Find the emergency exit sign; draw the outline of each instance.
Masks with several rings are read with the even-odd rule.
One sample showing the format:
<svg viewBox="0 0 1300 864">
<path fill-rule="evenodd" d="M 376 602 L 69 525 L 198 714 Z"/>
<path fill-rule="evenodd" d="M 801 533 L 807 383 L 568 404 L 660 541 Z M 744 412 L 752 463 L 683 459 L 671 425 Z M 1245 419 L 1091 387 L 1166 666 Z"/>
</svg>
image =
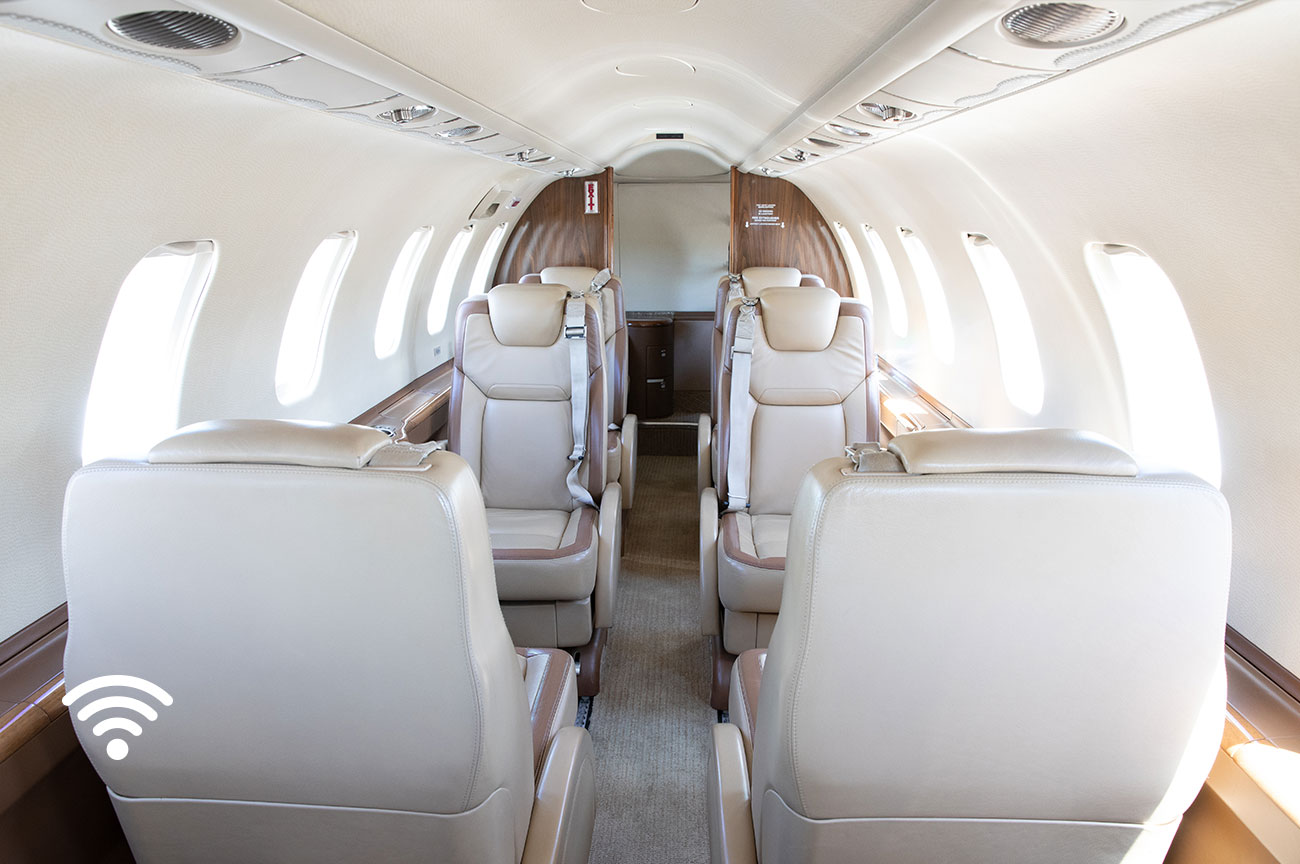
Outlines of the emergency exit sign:
<svg viewBox="0 0 1300 864">
<path fill-rule="evenodd" d="M 585 181 L 584 199 L 585 214 L 595 214 L 599 213 L 598 195 L 598 181 Z"/>
</svg>

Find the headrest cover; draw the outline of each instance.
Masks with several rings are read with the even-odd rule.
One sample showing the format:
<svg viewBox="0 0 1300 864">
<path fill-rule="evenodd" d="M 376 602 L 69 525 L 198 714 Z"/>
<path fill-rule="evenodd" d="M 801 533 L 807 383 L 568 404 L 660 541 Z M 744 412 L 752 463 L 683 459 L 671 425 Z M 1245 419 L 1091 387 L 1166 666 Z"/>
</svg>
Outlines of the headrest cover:
<svg viewBox="0 0 1300 864">
<path fill-rule="evenodd" d="M 150 464 L 193 464 L 210 463 L 275 464 L 330 468 L 360 468 L 365 466 L 377 451 L 389 444 L 391 439 L 385 432 L 368 426 L 299 420 L 234 419 L 202 422 L 187 426 L 155 445 L 148 454 Z"/>
<path fill-rule="evenodd" d="M 565 301 L 568 290 L 563 284 L 504 284 L 495 287 L 487 296 L 489 317 L 496 338 L 502 345 L 539 347 L 551 346 L 561 335 Z"/>
<path fill-rule="evenodd" d="M 576 266 L 557 266 L 544 268 L 540 273 L 542 283 L 566 285 L 572 292 L 579 293 L 589 290 L 592 280 L 596 277 L 598 272 L 596 268 Z"/>
<path fill-rule="evenodd" d="M 1068 429 L 934 429 L 899 435 L 890 442 L 888 449 L 899 457 L 908 474 L 1015 473 L 1029 472 L 1134 477 L 1139 469 L 1133 457 L 1108 439 L 1087 431 Z"/>
<path fill-rule="evenodd" d="M 746 294 L 751 297 L 756 297 L 764 290 L 771 287 L 788 287 L 799 286 L 801 279 L 801 273 L 797 268 L 789 267 L 748 267 L 743 270 L 741 274 L 745 286 Z"/>
<path fill-rule="evenodd" d="M 782 351 L 823 351 L 830 345 L 837 327 L 840 309 L 840 296 L 829 288 L 805 287 L 773 287 L 765 290 L 759 295 L 764 335 L 771 348 Z"/>
<path fill-rule="evenodd" d="M 798 285 L 808 287 L 826 287 L 825 282 L 820 276 L 809 274 L 803 274 Z"/>
</svg>

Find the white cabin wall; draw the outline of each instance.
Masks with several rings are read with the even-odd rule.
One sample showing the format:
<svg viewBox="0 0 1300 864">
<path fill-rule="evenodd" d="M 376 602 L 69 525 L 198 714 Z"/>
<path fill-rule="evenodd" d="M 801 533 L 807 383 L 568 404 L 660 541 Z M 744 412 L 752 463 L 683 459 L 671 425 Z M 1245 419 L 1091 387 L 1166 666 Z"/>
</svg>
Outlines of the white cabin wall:
<svg viewBox="0 0 1300 864">
<path fill-rule="evenodd" d="M 715 300 L 716 282 L 726 273 L 730 225 L 730 186 L 724 177 L 723 181 L 630 183 L 615 182 L 615 216 L 616 266 L 625 288 L 625 306 L 630 311 L 712 311 Z"/>
<path fill-rule="evenodd" d="M 140 258 L 161 243 L 211 238 L 218 243 L 218 262 L 194 331 L 180 407 L 180 424 L 216 417 L 304 417 L 346 421 L 447 357 L 431 358 L 434 344 L 449 345 L 454 311 L 441 338 L 426 334 L 425 316 L 433 279 L 450 239 L 494 182 L 528 200 L 551 178 L 437 144 L 258 97 L 190 77 L 0 28 L 0 93 L 9 119 L 0 135 L 0 151 L 8 168 L 0 178 L 0 372 L 8 419 L 0 438 L 6 458 L 0 468 L 0 589 L 0 640 L 64 601 L 60 541 L 63 490 L 79 464 L 84 407 L 104 328 L 123 278 Z M 304 402 L 284 407 L 275 396 L 274 373 L 286 311 L 306 260 L 323 236 L 345 228 L 358 231 L 357 247 L 330 320 L 318 390 Z M 394 260 L 411 231 L 426 223 L 436 229 L 411 300 L 405 339 L 394 357 L 376 360 L 373 339 L 379 304 Z M 461 274 L 467 281 L 491 226 L 481 225 Z M 515 220 L 523 205 L 490 221 Z M 452 298 L 453 305 L 467 290 L 463 280 Z"/>
<path fill-rule="evenodd" d="M 1300 294 L 1294 285 L 1300 257 L 1293 230 L 1300 221 L 1300 168 L 1294 154 L 1300 126 L 1300 54 L 1276 34 L 1300 32 L 1300 3 L 1266 1 L 1042 86 L 790 176 L 831 219 L 879 226 L 902 277 L 914 325 L 921 308 L 894 228 L 901 224 L 916 229 L 933 251 L 957 322 L 957 360 L 949 367 L 932 359 L 923 332 L 893 339 L 879 294 L 875 298 L 880 353 L 977 425 L 1025 424 L 1083 426 L 1129 442 L 1121 379 L 1102 310 L 1084 263 L 1083 245 L 1091 240 L 1132 244 L 1146 252 L 1167 272 L 1183 300 L 1206 368 L 1218 422 L 1223 458 L 1223 487 L 1234 515 L 1234 567 L 1229 622 L 1293 671 L 1300 671 L 1300 581 L 1294 576 L 1300 555 L 1300 402 L 1293 397 L 1300 366 L 1295 334 L 1300 320 Z M 1045 365 L 1046 405 L 1036 418 L 1015 411 L 1002 394 L 992 334 L 979 289 L 959 240 L 962 231 L 986 232 L 1005 252 L 1026 295 Z"/>
</svg>

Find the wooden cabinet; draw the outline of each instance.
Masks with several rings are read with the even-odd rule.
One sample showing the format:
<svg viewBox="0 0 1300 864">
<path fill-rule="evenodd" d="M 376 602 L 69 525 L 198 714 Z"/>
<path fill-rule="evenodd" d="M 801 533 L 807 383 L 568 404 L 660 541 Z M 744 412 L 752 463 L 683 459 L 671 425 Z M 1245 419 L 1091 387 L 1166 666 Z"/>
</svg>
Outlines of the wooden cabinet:
<svg viewBox="0 0 1300 864">
<path fill-rule="evenodd" d="M 670 316 L 629 320 L 629 371 L 630 375 L 629 412 L 648 419 L 666 417 L 672 414 L 674 389 L 673 376 L 673 322 Z"/>
</svg>

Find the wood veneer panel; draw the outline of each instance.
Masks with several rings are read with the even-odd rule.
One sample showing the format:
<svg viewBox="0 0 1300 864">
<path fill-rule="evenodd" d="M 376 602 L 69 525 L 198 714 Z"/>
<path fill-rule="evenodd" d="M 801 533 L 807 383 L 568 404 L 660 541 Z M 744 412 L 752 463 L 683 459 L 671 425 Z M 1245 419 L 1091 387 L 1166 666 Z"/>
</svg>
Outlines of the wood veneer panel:
<svg viewBox="0 0 1300 864">
<path fill-rule="evenodd" d="M 600 269 L 613 266 L 613 169 L 608 167 L 601 175 L 558 179 L 545 188 L 532 202 L 518 221 L 506 242 L 492 284 L 517 283 L 521 277 L 549 266 L 585 266 Z M 585 214 L 585 182 L 595 180 L 598 184 L 599 214 Z"/>
<path fill-rule="evenodd" d="M 830 288 L 845 296 L 852 296 L 850 276 L 833 231 L 816 207 L 798 187 L 786 180 L 742 173 L 733 167 L 731 171 L 732 206 L 731 225 L 730 271 L 736 273 L 750 266 L 786 266 L 798 268 L 801 272 L 820 276 Z"/>
</svg>

